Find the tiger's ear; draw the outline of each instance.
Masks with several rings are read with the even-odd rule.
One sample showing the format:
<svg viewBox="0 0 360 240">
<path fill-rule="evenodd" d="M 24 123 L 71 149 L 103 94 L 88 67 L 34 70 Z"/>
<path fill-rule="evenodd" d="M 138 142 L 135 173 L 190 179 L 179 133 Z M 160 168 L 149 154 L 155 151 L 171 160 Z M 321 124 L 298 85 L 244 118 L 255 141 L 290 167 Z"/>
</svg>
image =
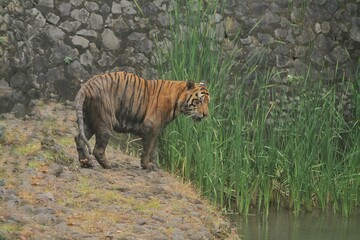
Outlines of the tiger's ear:
<svg viewBox="0 0 360 240">
<path fill-rule="evenodd" d="M 205 87 L 207 86 L 207 84 L 205 80 L 203 80 L 199 82 L 199 85 Z"/>
<path fill-rule="evenodd" d="M 193 81 L 189 80 L 188 79 L 186 86 L 188 90 L 193 89 L 195 87 L 195 83 Z"/>
</svg>

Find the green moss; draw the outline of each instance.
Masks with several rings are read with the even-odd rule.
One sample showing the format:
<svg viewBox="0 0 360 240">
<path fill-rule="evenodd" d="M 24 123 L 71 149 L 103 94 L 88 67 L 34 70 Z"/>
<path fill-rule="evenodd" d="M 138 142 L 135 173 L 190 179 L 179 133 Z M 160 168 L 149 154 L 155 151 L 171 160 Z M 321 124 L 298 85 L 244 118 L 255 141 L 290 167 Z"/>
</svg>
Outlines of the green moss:
<svg viewBox="0 0 360 240">
<path fill-rule="evenodd" d="M 41 147 L 40 142 L 33 142 L 23 145 L 15 145 L 13 149 L 13 152 L 18 155 L 22 155 L 29 156 L 33 155 L 37 153 L 41 150 Z"/>
</svg>

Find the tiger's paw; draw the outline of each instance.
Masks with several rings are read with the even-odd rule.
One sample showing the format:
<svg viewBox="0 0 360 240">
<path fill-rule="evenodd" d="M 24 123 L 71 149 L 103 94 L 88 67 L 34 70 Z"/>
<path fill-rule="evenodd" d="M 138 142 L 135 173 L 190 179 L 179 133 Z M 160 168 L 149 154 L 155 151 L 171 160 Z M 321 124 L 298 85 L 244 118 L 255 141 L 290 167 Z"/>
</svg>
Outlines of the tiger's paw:
<svg viewBox="0 0 360 240">
<path fill-rule="evenodd" d="M 158 168 L 156 165 L 150 162 L 146 164 L 141 164 L 142 169 L 144 169 L 154 171 Z"/>
<path fill-rule="evenodd" d="M 79 159 L 80 165 L 82 168 L 93 168 L 94 166 L 91 160 L 86 158 L 84 159 Z"/>
</svg>

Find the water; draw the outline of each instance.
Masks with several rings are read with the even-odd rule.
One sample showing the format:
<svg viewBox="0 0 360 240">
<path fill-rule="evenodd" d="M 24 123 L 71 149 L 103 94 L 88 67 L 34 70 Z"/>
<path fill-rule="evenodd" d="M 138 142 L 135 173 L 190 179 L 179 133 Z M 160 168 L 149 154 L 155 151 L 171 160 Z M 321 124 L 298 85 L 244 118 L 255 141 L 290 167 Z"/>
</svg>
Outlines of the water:
<svg viewBox="0 0 360 240">
<path fill-rule="evenodd" d="M 266 221 L 261 214 L 249 214 L 248 216 L 234 215 L 228 215 L 232 221 L 237 227 L 242 240 L 360 240 L 360 213 L 354 214 L 348 218 L 344 217 L 339 214 L 311 213 L 303 213 L 297 218 L 295 218 L 291 211 L 285 210 L 275 211 L 277 210 L 271 210 Z"/>
</svg>

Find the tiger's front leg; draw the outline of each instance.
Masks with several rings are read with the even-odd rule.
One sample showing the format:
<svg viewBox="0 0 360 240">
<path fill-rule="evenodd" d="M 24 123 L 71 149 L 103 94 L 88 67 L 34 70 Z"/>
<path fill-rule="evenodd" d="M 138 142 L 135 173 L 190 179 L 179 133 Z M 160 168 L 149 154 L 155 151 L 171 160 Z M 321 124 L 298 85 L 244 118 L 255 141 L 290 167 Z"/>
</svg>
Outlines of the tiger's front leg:
<svg viewBox="0 0 360 240">
<path fill-rule="evenodd" d="M 157 168 L 157 164 L 155 163 L 153 158 L 155 154 L 155 150 L 157 143 L 157 135 L 151 135 L 149 136 L 144 136 L 143 139 L 143 147 L 144 151 L 141 157 L 141 167 L 144 169 L 154 170 Z"/>
</svg>

